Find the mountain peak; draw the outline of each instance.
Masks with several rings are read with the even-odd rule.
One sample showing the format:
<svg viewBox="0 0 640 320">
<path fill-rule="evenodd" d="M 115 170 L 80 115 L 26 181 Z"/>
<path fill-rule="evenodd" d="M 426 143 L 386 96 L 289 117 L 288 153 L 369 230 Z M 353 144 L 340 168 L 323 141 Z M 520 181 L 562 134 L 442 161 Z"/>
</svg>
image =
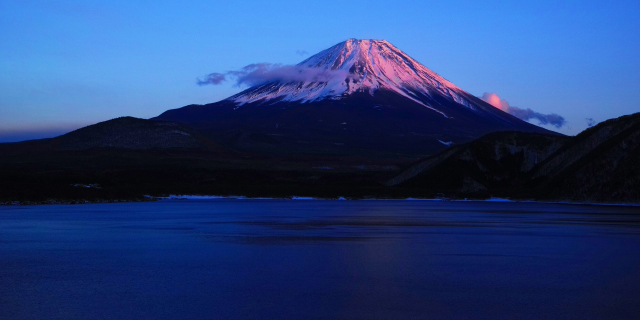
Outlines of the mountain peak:
<svg viewBox="0 0 640 320">
<path fill-rule="evenodd" d="M 354 43 L 387 43 L 391 44 L 385 39 L 362 39 L 350 38 L 343 42 Z"/>
<path fill-rule="evenodd" d="M 330 99 L 336 100 L 357 92 L 366 92 L 373 96 L 377 90 L 392 91 L 446 116 L 444 113 L 423 102 L 418 96 L 430 96 L 434 93 L 469 107 L 468 101 L 460 93 L 466 93 L 454 84 L 423 65 L 384 39 L 359 39 L 351 38 L 320 52 L 297 64 L 291 72 L 306 73 L 315 75 L 306 81 L 298 80 L 285 83 L 276 81 L 250 88 L 228 99 L 241 104 L 276 100 L 309 102 Z M 322 74 L 321 80 L 317 75 Z"/>
<path fill-rule="evenodd" d="M 382 85 L 389 85 L 397 87 L 408 86 L 418 89 L 422 86 L 438 88 L 444 86 L 460 89 L 452 83 L 423 65 L 386 40 L 368 39 L 356 39 L 352 38 L 340 43 L 317 54 L 312 56 L 297 65 L 301 67 L 323 68 L 348 71 L 354 81 L 361 80 L 362 86 L 375 89 Z"/>
</svg>

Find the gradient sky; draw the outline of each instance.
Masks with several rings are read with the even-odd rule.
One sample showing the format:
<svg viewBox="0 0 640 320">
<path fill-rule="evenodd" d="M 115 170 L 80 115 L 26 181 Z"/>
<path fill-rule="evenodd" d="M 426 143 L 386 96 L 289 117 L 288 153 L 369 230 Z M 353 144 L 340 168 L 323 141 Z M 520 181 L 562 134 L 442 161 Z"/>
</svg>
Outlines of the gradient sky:
<svg viewBox="0 0 640 320">
<path fill-rule="evenodd" d="M 19 0 L 0 0 L 0 142 L 52 136 L 86 125 L 120 116 L 153 117 L 167 110 L 190 104 L 215 102 L 241 90 L 231 84 L 219 86 L 197 86 L 196 79 L 210 73 L 238 69 L 250 63 L 263 62 L 293 64 L 305 59 L 296 52 L 302 50 L 313 54 L 349 38 L 386 39 L 425 65 L 474 95 L 481 96 L 485 92 L 494 92 L 514 106 L 563 115 L 569 123 L 560 129 L 549 128 L 567 134 L 576 134 L 587 127 L 586 117 L 600 121 L 640 111 L 640 1 L 496 1 L 376 1 L 190 1 L 186 5 L 175 1 Z"/>
</svg>

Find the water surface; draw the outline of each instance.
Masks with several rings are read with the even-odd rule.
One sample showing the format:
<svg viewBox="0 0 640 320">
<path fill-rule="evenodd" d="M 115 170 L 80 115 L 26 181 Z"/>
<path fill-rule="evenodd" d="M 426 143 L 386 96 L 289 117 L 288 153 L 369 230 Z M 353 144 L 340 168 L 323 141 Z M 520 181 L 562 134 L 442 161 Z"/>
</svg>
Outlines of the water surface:
<svg viewBox="0 0 640 320">
<path fill-rule="evenodd" d="M 217 199 L 107 204 L 26 206 L 0 206 L 0 319 L 517 319 L 637 319 L 640 315 L 640 207 L 595 206 L 531 203 L 400 201 L 247 200 Z"/>
</svg>

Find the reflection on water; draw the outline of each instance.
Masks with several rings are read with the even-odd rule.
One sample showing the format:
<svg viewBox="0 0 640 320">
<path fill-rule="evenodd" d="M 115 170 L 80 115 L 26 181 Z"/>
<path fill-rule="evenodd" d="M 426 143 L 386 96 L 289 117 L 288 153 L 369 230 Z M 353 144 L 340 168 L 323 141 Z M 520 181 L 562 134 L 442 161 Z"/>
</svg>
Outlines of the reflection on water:
<svg viewBox="0 0 640 320">
<path fill-rule="evenodd" d="M 541 319 L 631 319 L 640 317 L 640 207 L 592 206 L 524 203 L 397 201 L 236 200 L 219 199 L 141 203 L 0 207 L 0 319 L 478 319 Z"/>
</svg>

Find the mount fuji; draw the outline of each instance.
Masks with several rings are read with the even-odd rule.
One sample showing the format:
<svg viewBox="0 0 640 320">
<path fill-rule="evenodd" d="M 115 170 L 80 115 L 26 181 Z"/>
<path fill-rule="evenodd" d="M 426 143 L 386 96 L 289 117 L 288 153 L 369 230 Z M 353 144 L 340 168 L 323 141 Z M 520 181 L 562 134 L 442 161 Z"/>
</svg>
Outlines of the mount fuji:
<svg viewBox="0 0 640 320">
<path fill-rule="evenodd" d="M 467 142 L 490 132 L 503 131 L 515 131 L 557 134 L 519 119 L 496 108 L 462 89 L 418 62 L 386 40 L 367 40 L 349 39 L 314 55 L 296 65 L 268 71 L 255 85 L 222 101 L 204 105 L 191 105 L 167 111 L 153 119 L 179 122 L 193 127 L 226 147 L 247 151 L 281 154 L 326 154 L 372 156 L 412 156 L 432 154 L 452 145 Z"/>
</svg>

